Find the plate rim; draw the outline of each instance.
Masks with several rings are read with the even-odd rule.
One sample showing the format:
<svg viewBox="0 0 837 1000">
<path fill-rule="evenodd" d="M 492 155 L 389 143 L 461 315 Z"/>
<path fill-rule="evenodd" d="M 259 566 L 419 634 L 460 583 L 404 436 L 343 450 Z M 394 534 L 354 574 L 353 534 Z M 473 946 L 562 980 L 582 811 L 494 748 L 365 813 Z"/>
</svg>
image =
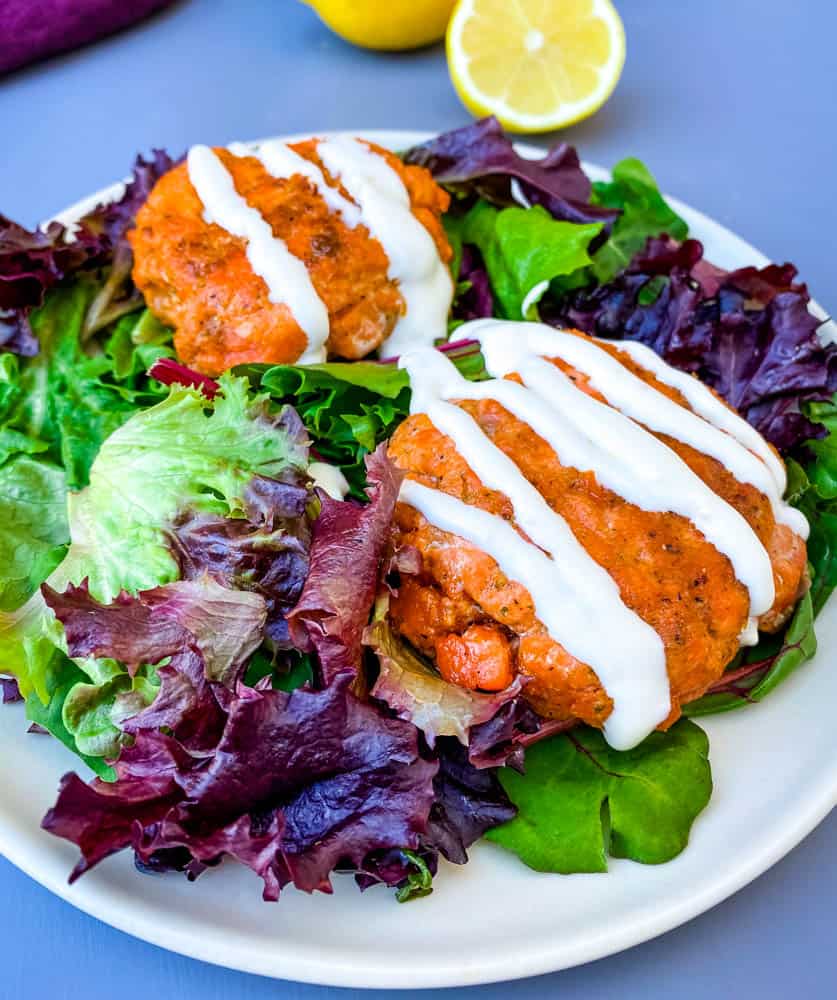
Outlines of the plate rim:
<svg viewBox="0 0 837 1000">
<path fill-rule="evenodd" d="M 48 867 L 39 866 L 40 847 L 32 832 L 20 828 L 0 807 L 0 853 L 40 885 L 83 912 L 137 938 L 179 954 L 230 969 L 311 984 L 345 987 L 407 989 L 467 986 L 520 979 L 576 966 L 613 954 L 652 939 L 691 920 L 740 890 L 785 856 L 837 806 L 837 756 L 830 767 L 824 767 L 805 798 L 807 806 L 779 828 L 775 837 L 755 856 L 748 854 L 734 872 L 706 883 L 684 901 L 661 906 L 616 928 L 610 926 L 570 950 L 557 946 L 516 958 L 511 971 L 507 956 L 499 956 L 492 962 L 460 968 L 444 967 L 440 969 L 428 963 L 412 970 L 410 983 L 396 979 L 392 968 L 356 958 L 351 965 L 336 963 L 326 950 L 317 961 L 279 949 L 267 956 L 235 945 L 220 949 L 217 941 L 203 943 L 197 934 L 187 932 L 173 937 L 165 921 L 156 923 L 133 917 L 129 908 L 103 904 L 94 888 L 82 883 L 71 886 Z M 391 149 L 426 141 L 437 133 L 429 131 L 387 129 L 344 129 L 279 136 L 284 141 L 341 134 L 365 137 Z M 670 204 L 693 225 L 735 243 L 740 251 L 750 256 L 754 266 L 764 266 L 770 260 L 732 230 L 676 198 L 665 195 Z M 124 182 L 117 182 L 81 199 L 52 217 L 68 226 L 99 202 L 119 196 Z M 596 164 L 583 161 L 584 170 L 594 179 L 606 179 L 611 172 Z M 532 157 L 543 155 L 543 148 L 515 142 L 520 154 Z M 830 320 L 823 331 L 826 337 L 837 340 L 837 324 Z M 822 319 L 827 319 L 827 312 L 812 299 L 811 310 Z"/>
</svg>

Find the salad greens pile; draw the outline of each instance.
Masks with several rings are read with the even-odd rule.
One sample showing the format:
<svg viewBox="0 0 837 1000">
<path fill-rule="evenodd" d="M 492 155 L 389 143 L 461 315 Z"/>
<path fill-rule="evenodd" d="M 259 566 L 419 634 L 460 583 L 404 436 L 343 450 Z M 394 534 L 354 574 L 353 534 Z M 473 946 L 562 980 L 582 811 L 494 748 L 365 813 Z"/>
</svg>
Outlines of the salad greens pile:
<svg viewBox="0 0 837 1000">
<path fill-rule="evenodd" d="M 68 773 L 43 826 L 82 850 L 73 879 L 116 850 L 132 849 L 141 870 L 181 870 L 191 879 L 229 854 L 260 875 L 266 899 L 276 899 L 284 885 L 329 892 L 332 871 L 351 871 L 362 889 L 379 882 L 396 887 L 400 901 L 428 894 L 440 857 L 465 864 L 468 848 L 484 835 L 541 872 L 605 871 L 608 855 L 656 865 L 680 853 L 712 790 L 707 737 L 689 718 L 624 753 L 613 751 L 596 729 L 540 719 L 527 703 L 521 680 L 496 695 L 467 691 L 445 680 L 388 625 L 386 591 L 417 568 L 415 552 L 391 550 L 389 529 L 401 479 L 382 446 L 409 412 L 410 383 L 393 359 L 311 365 L 247 365 L 212 381 L 175 361 L 171 332 L 151 314 L 131 280 L 131 251 L 125 236 L 152 186 L 175 161 L 159 151 L 139 161 L 122 197 L 82 218 L 73 239 L 57 222 L 34 234 L 0 216 L 0 662 L 5 700 L 24 698 L 28 718 L 60 740 L 98 775 L 90 784 Z M 822 342 L 806 291 L 791 265 L 724 271 L 709 263 L 642 163 L 630 158 L 616 165 L 609 181 L 590 184 L 572 147 L 562 143 L 539 160 L 522 159 L 494 120 L 486 119 L 404 152 L 404 161 L 426 166 L 453 197 L 444 225 L 454 250 L 455 299 L 445 351 L 467 378 L 486 377 L 477 344 L 456 339 L 462 321 L 485 316 L 539 320 L 609 338 L 638 340 L 711 386 L 778 447 L 788 466 L 788 497 L 809 519 L 811 586 L 783 631 L 742 652 L 704 697 L 684 708 L 686 717 L 732 710 L 760 701 L 816 652 L 815 619 L 837 582 L 837 351 Z M 310 461 L 338 465 L 351 488 L 344 501 L 312 488 Z"/>
</svg>

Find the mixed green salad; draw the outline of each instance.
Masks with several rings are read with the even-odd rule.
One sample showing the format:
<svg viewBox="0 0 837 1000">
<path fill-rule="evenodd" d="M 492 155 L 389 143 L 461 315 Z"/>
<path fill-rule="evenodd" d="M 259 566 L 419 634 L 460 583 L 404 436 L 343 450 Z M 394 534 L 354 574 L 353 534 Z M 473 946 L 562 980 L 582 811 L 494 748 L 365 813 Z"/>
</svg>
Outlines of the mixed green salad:
<svg viewBox="0 0 837 1000">
<path fill-rule="evenodd" d="M 406 162 L 425 165 L 453 197 L 443 222 L 453 248 L 456 294 L 444 350 L 469 380 L 486 377 L 478 345 L 456 337 L 462 321 L 485 316 L 538 320 L 614 339 L 638 340 L 714 388 L 778 449 L 789 467 L 788 499 L 808 517 L 811 585 L 783 632 L 742 651 L 707 695 L 684 708 L 686 718 L 626 753 L 612 750 L 597 730 L 545 721 L 531 709 L 519 685 L 498 695 L 469 692 L 448 683 L 387 627 L 386 594 L 410 568 L 411 553 L 390 550 L 390 525 L 401 479 L 383 445 L 409 411 L 410 383 L 393 359 L 310 365 L 248 365 L 212 381 L 177 362 L 170 331 L 151 314 L 133 283 L 127 232 L 154 183 L 175 162 L 161 151 L 138 162 L 123 195 L 82 218 L 73 234 L 57 223 L 33 233 L 0 216 L 0 667 L 5 701 L 23 700 L 32 731 L 58 738 L 96 778 L 67 773 L 43 826 L 81 848 L 73 879 L 113 852 L 130 848 L 141 871 L 183 871 L 191 880 L 229 855 L 261 875 L 266 899 L 276 899 L 284 885 L 329 892 L 332 871 L 353 872 L 361 888 L 387 883 L 402 901 L 429 893 L 440 856 L 462 865 L 472 844 L 485 836 L 540 872 L 604 872 L 609 855 L 655 864 L 677 856 L 712 792 L 708 739 L 693 719 L 704 714 L 754 707 L 816 651 L 814 623 L 837 581 L 837 350 L 824 342 L 805 287 L 790 264 L 726 272 L 710 263 L 639 160 L 617 163 L 608 182 L 590 184 L 572 147 L 561 143 L 538 161 L 520 158 L 495 121 L 488 119 L 401 153 Z M 339 465 L 351 489 L 343 501 L 311 488 L 310 461 Z"/>
</svg>

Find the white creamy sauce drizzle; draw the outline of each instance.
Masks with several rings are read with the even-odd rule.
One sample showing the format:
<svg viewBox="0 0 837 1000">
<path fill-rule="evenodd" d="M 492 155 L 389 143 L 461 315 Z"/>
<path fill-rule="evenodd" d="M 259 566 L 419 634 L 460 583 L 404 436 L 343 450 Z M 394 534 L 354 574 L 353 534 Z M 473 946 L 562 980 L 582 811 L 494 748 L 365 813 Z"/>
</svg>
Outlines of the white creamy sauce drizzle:
<svg viewBox="0 0 837 1000">
<path fill-rule="evenodd" d="M 532 287 L 526 295 L 521 305 L 521 313 L 525 318 L 528 314 L 530 309 L 538 303 L 549 286 L 549 280 L 543 280 Z"/>
<path fill-rule="evenodd" d="M 536 355 L 560 358 L 587 376 L 592 387 L 602 394 L 611 406 L 651 430 L 671 437 L 719 461 L 740 482 L 752 485 L 769 499 L 776 521 L 786 525 L 803 537 L 807 537 L 808 525 L 804 515 L 784 502 L 772 465 L 768 466 L 760 453 L 756 454 L 735 437 L 718 426 L 715 419 L 706 418 L 678 404 L 632 373 L 593 340 L 535 323 L 498 323 L 499 336 L 513 338 L 520 358 Z M 761 451 L 771 452 L 754 428 L 749 428 L 762 445 Z M 716 398 L 712 397 L 718 408 L 733 416 Z M 689 376 L 684 377 L 709 392 L 707 388 Z M 659 358 L 659 367 L 671 370 Z"/>
<path fill-rule="evenodd" d="M 621 412 L 587 395 L 549 361 L 520 349 L 515 336 L 503 333 L 501 326 L 473 323 L 461 336 L 480 340 L 488 372 L 498 379 L 496 398 L 517 417 L 525 422 L 553 448 L 563 465 L 593 473 L 601 484 L 643 510 L 676 513 L 690 520 L 711 544 L 729 559 L 737 577 L 749 591 L 752 617 L 757 617 L 771 608 L 775 595 L 770 557 L 744 517 L 712 491 L 672 450 Z M 502 384 L 502 375 L 519 373 L 523 387 L 509 382 L 511 393 Z"/>
<path fill-rule="evenodd" d="M 322 171 L 316 164 L 297 153 L 286 144 L 278 140 L 268 140 L 252 150 L 242 143 L 233 143 L 228 148 L 236 156 L 255 156 L 272 176 L 278 179 L 287 179 L 294 175 L 301 175 L 310 181 L 331 210 L 339 213 L 346 226 L 353 229 L 360 220 L 360 211 L 357 205 L 344 197 L 338 189 L 328 184 Z"/>
<path fill-rule="evenodd" d="M 513 199 L 519 205 L 525 209 L 532 208 L 532 203 L 523 191 L 518 178 L 512 177 L 510 183 L 510 192 Z"/>
<path fill-rule="evenodd" d="M 663 642 L 654 630 L 622 602 L 617 586 L 608 573 L 592 559 L 573 534 L 565 520 L 550 507 L 536 488 L 524 477 L 513 461 L 484 434 L 478 424 L 462 409 L 444 400 L 468 398 L 473 387 L 441 353 L 427 347 L 403 355 L 399 365 L 408 371 L 413 392 L 410 412 L 424 412 L 439 431 L 452 439 L 458 451 L 486 487 L 504 492 L 513 506 L 515 521 L 532 541 L 525 541 L 507 521 L 408 479 L 402 486 L 401 499 L 417 508 L 432 524 L 466 539 L 491 555 L 509 578 L 524 583 L 534 602 L 536 615 L 550 633 L 573 656 L 593 667 L 615 705 L 605 724 L 605 735 L 612 746 L 622 750 L 634 746 L 669 715 L 670 697 Z"/>
<path fill-rule="evenodd" d="M 308 473 L 313 482 L 313 486 L 322 489 L 327 495 L 336 500 L 343 500 L 348 493 L 350 488 L 345 476 L 339 468 L 328 463 L 315 461 L 310 463 L 308 467 Z"/>
<path fill-rule="evenodd" d="M 746 448 L 760 457 L 771 472 L 780 494 L 784 494 L 787 484 L 786 470 L 783 462 L 758 431 L 721 401 L 708 386 L 693 376 L 669 365 L 650 348 L 640 342 L 620 341 L 616 343 L 609 342 L 620 351 L 628 354 L 638 364 L 653 374 L 661 382 L 679 391 L 696 413 L 737 440 Z"/>
<path fill-rule="evenodd" d="M 401 179 L 384 158 L 356 139 L 344 135 L 318 143 L 318 155 L 330 173 L 340 181 L 360 210 L 360 221 L 381 244 L 389 260 L 388 277 L 398 283 L 406 308 L 405 314 L 400 317 L 392 333 L 382 346 L 382 354 L 397 355 L 416 345 L 430 345 L 446 335 L 448 314 L 453 294 L 453 282 L 430 234 L 412 213 L 409 195 Z"/>
<path fill-rule="evenodd" d="M 246 254 L 253 271 L 266 282 L 270 302 L 285 304 L 308 339 L 306 350 L 299 360 L 303 363 L 325 361 L 325 345 L 329 332 L 328 311 L 314 288 L 304 262 L 290 253 L 284 241 L 275 237 L 270 226 L 256 209 L 252 208 L 236 190 L 232 176 L 212 149 L 204 145 L 196 145 L 190 149 L 187 159 L 189 178 L 204 207 L 204 218 L 207 223 L 219 225 L 232 234 L 247 241 Z"/>
</svg>

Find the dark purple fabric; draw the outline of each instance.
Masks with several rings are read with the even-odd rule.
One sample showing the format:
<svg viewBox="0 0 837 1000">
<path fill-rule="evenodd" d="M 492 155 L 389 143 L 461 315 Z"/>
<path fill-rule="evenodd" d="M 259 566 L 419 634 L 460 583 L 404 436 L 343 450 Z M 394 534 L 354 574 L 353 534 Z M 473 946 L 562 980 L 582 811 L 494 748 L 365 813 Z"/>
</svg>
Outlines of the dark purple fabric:
<svg viewBox="0 0 837 1000">
<path fill-rule="evenodd" d="M 125 28 L 170 4 L 173 0 L 0 0 L 0 74 L 4 73 L 57 53 L 74 49 Z"/>
</svg>

